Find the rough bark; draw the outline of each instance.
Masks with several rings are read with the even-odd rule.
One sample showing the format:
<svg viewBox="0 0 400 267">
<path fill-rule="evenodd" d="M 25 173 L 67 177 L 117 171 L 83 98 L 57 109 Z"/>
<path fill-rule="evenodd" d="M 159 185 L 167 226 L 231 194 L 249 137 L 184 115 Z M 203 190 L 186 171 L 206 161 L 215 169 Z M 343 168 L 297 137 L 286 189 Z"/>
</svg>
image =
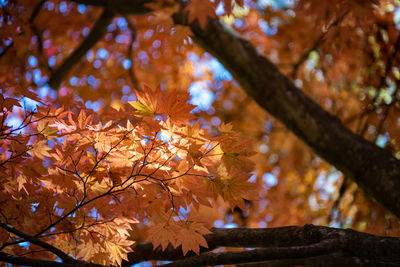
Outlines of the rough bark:
<svg viewBox="0 0 400 267">
<path fill-rule="evenodd" d="M 292 259 L 276 260 L 268 261 L 253 263 L 237 264 L 236 267 L 290 267 L 294 266 L 317 267 L 335 267 L 339 266 L 362 267 L 391 267 L 398 266 L 398 263 L 378 263 L 380 262 L 366 260 L 354 257 L 348 257 L 339 253 L 333 253 L 333 254 L 297 259 Z"/>
<path fill-rule="evenodd" d="M 360 266 L 367 265 L 373 266 L 384 265 L 400 265 L 400 238 L 376 236 L 351 230 L 338 229 L 320 226 L 306 225 L 304 226 L 296 226 L 260 229 L 238 228 L 234 229 L 214 228 L 211 234 L 205 236 L 209 247 L 202 249 L 201 254 L 197 256 L 191 253 L 183 257 L 180 247 L 176 248 L 169 246 L 163 252 L 160 247 L 154 249 L 150 243 L 143 243 L 134 248 L 134 252 L 128 254 L 128 262 L 123 262 L 123 266 L 129 266 L 136 263 L 148 260 L 167 260 L 176 261 L 169 266 L 197 266 L 227 264 L 273 260 L 281 260 L 269 263 L 277 264 L 281 261 L 288 263 L 287 259 L 294 263 L 305 262 L 312 265 L 319 266 L 327 257 L 337 263 L 345 264 L 349 263 Z M 236 252 L 214 253 L 209 251 L 219 247 L 259 248 L 254 250 Z"/>
<path fill-rule="evenodd" d="M 328 113 L 314 101 L 300 90 L 267 59 L 256 51 L 254 46 L 218 20 L 209 18 L 205 29 L 201 28 L 197 22 L 190 24 L 196 42 L 207 51 L 217 58 L 257 103 L 285 125 L 317 154 L 352 179 L 371 196 L 400 218 L 400 162 L 387 151 L 355 134 L 340 122 L 338 118 Z M 127 14 L 141 14 L 147 11 L 143 4 L 151 0 L 145 0 L 139 1 L 117 0 L 110 2 L 106 0 L 97 1 L 89 0 L 74 0 L 77 2 L 112 8 L 112 11 Z M 186 16 L 182 12 L 174 15 L 175 22 L 179 24 L 187 24 Z"/>
</svg>

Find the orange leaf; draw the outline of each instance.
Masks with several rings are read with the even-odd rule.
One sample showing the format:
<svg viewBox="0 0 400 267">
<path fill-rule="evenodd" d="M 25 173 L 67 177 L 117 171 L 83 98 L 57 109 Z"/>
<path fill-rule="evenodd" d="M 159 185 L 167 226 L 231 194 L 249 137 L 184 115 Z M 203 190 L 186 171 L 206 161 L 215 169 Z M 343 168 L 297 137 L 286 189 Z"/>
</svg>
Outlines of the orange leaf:
<svg viewBox="0 0 400 267">
<path fill-rule="evenodd" d="M 182 251 L 185 256 L 189 250 L 194 251 L 198 255 L 200 251 L 200 246 L 208 248 L 207 243 L 203 235 L 211 233 L 203 224 L 195 222 L 187 222 L 183 228 L 181 228 L 177 235 L 177 245 L 182 245 Z"/>
<path fill-rule="evenodd" d="M 148 236 L 147 241 L 149 241 L 153 243 L 153 247 L 156 248 L 160 245 L 164 251 L 167 247 L 170 242 L 174 247 L 176 243 L 176 239 L 177 225 L 173 224 L 166 224 L 165 222 L 161 222 L 161 223 L 156 224 L 149 229 L 148 232 Z"/>
<path fill-rule="evenodd" d="M 162 101 L 163 95 L 160 86 L 158 86 L 154 92 L 149 86 L 145 85 L 143 87 L 143 92 L 138 92 L 136 93 L 137 99 L 137 101 L 130 101 L 129 104 L 131 104 L 142 116 L 151 115 L 156 115 L 161 113 L 162 107 Z"/>
<path fill-rule="evenodd" d="M 189 101 L 190 97 L 189 93 L 185 92 L 186 93 L 178 93 L 176 90 L 163 98 L 162 105 L 162 112 L 167 115 L 174 124 L 181 125 L 181 124 L 190 125 L 190 123 L 188 120 L 196 118 L 197 117 L 189 112 L 194 109 L 195 106 L 187 103 Z"/>
<path fill-rule="evenodd" d="M 44 158 L 44 156 L 50 157 L 51 155 L 47 152 L 53 149 L 46 145 L 47 141 L 48 140 L 43 140 L 41 141 L 37 141 L 32 145 L 32 149 L 30 149 L 30 153 L 31 153 L 33 157 L 37 157 L 43 160 Z"/>
<path fill-rule="evenodd" d="M 199 24 L 200 24 L 201 28 L 205 28 L 207 21 L 207 17 L 215 17 L 215 8 L 213 4 L 210 1 L 206 0 L 193 0 L 186 6 L 185 10 L 189 10 L 189 22 L 191 23 L 196 20 L 198 20 Z"/>
</svg>

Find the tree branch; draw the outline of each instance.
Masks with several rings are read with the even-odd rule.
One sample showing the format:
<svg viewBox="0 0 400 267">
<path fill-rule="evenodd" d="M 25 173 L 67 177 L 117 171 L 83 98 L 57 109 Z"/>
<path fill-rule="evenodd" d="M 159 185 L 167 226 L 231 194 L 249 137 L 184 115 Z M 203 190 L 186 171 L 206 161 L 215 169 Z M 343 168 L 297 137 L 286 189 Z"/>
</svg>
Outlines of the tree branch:
<svg viewBox="0 0 400 267">
<path fill-rule="evenodd" d="M 373 261 L 363 259 L 355 257 L 349 257 L 341 254 L 344 253 L 334 253 L 332 254 L 324 255 L 313 257 L 304 258 L 296 259 L 286 259 L 256 262 L 240 264 L 235 265 L 238 267 L 286 267 L 290 266 L 326 267 L 348 266 L 355 267 L 391 267 L 398 266 L 398 263 L 384 263 Z"/>
<path fill-rule="evenodd" d="M 210 265 L 233 264 L 251 262 L 280 259 L 288 259 L 309 257 L 327 254 L 338 251 L 341 247 L 337 239 L 329 239 L 318 243 L 306 246 L 280 247 L 276 248 L 256 249 L 254 250 L 216 253 L 210 252 L 177 261 L 163 266 L 178 267 L 203 266 Z"/>
<path fill-rule="evenodd" d="M 64 78 L 69 72 L 81 59 L 86 53 L 90 49 L 101 39 L 106 31 L 107 27 L 110 23 L 115 14 L 107 9 L 105 9 L 100 17 L 96 22 L 88 36 L 85 39 L 76 49 L 72 54 L 68 56 L 66 60 L 55 70 L 50 79 L 48 83 L 52 88 L 57 89 Z"/>
<path fill-rule="evenodd" d="M 70 263 L 77 262 L 77 260 L 76 260 L 62 251 L 55 247 L 39 239 L 27 234 L 22 232 L 7 224 L 1 221 L 0 222 L 0 227 L 1 227 L 7 231 L 16 235 L 31 243 L 39 246 L 47 250 L 48 251 L 53 253 L 59 257 L 64 261 L 62 262 Z"/>
<path fill-rule="evenodd" d="M 95 264 L 82 262 L 74 264 L 70 263 L 63 263 L 52 261 L 34 259 L 23 257 L 13 255 L 2 252 L 0 252 L 0 262 L 5 262 L 24 266 L 41 267 L 104 267 L 106 266 Z"/>
<path fill-rule="evenodd" d="M 21 257 L 9 254 L 2 252 L 0 252 L 0 262 L 5 262 L 13 264 L 24 265 L 24 266 L 53 267 L 60 267 L 79 266 L 77 265 L 69 264 L 43 260 L 33 259 L 28 258 L 24 257 Z"/>
<path fill-rule="evenodd" d="M 134 0 L 136 1 L 128 0 L 69 0 L 69 1 L 87 5 L 102 7 L 106 8 L 110 11 L 124 15 L 128 14 L 135 15 L 140 15 L 147 14 L 152 11 L 150 8 L 146 7 L 146 3 L 147 4 L 155 1 L 153 0 Z"/>
<path fill-rule="evenodd" d="M 133 50 L 133 45 L 135 41 L 137 34 L 136 28 L 135 27 L 131 22 L 127 16 L 125 16 L 125 19 L 131 32 L 131 40 L 129 44 L 127 55 L 128 59 L 131 61 L 131 65 L 128 70 L 129 76 L 134 87 L 136 91 L 143 91 L 143 89 L 141 89 L 139 82 L 134 70 Z"/>
<path fill-rule="evenodd" d="M 189 259 L 195 257 L 194 261 L 182 261 L 182 264 L 190 264 L 197 265 L 198 261 L 203 265 L 226 264 L 233 263 L 228 260 L 234 258 L 234 263 L 261 261 L 277 259 L 286 259 L 314 257 L 320 255 L 327 255 L 333 252 L 338 252 L 343 253 L 343 260 L 352 257 L 356 257 L 367 261 L 396 263 L 400 264 L 400 238 L 386 237 L 376 236 L 347 229 L 339 229 L 320 226 L 306 225 L 304 226 L 296 226 L 273 228 L 260 229 L 238 228 L 233 229 L 217 228 L 211 229 L 212 234 L 205 236 L 209 248 L 201 248 L 201 253 L 205 253 L 204 259 L 200 258 L 204 255 L 197 256 L 192 252 L 184 256 L 180 247 L 174 248 L 170 245 L 163 252 L 160 246 L 153 250 L 152 244 L 148 243 L 142 243 L 135 247 L 134 252 L 128 253 L 128 261 L 123 262 L 122 266 L 128 266 L 142 261 L 151 260 L 170 260 Z M 220 257 L 208 252 L 219 247 L 266 248 L 252 253 L 233 254 L 229 252 Z M 218 259 L 218 263 L 212 262 Z"/>
<path fill-rule="evenodd" d="M 43 42 L 42 35 L 39 31 L 34 22 L 34 19 L 38 14 L 42 7 L 45 3 L 48 0 L 41 0 L 35 8 L 29 20 L 31 31 L 36 35 L 38 44 L 38 51 L 41 57 L 41 60 L 45 67 L 48 69 L 49 73 L 53 72 L 52 68 L 49 66 L 47 57 L 46 56 L 43 49 Z"/>
</svg>

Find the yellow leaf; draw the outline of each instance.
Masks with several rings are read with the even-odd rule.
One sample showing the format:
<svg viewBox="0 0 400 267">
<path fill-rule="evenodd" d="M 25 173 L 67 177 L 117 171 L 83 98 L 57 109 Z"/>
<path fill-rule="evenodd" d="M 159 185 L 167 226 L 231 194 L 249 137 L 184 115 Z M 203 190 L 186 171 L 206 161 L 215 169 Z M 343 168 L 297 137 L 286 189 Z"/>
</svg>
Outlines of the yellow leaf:
<svg viewBox="0 0 400 267">
<path fill-rule="evenodd" d="M 58 130 L 59 129 L 52 127 L 49 126 L 49 122 L 43 121 L 39 121 L 37 127 L 37 131 L 43 135 L 47 138 L 51 137 L 55 137 L 58 135 L 56 134 Z"/>
<path fill-rule="evenodd" d="M 44 160 L 44 156 L 50 157 L 51 155 L 47 152 L 53 149 L 46 145 L 47 141 L 48 140 L 43 140 L 41 141 L 37 141 L 33 144 L 31 150 L 30 148 L 30 152 L 33 157 L 37 157 L 43 160 Z"/>
<path fill-rule="evenodd" d="M 143 116 L 155 114 L 144 105 L 137 101 L 129 101 L 128 103 L 133 106 L 136 110 L 140 112 L 141 114 L 136 115 L 140 117 L 142 117 Z"/>
</svg>

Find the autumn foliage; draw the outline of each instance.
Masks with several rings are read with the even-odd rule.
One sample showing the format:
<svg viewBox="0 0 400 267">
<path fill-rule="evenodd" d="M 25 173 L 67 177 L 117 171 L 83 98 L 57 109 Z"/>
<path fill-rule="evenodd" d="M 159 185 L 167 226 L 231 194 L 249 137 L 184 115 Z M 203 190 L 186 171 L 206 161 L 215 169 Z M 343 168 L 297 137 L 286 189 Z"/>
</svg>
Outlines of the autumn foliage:
<svg viewBox="0 0 400 267">
<path fill-rule="evenodd" d="M 1 174 L 2 193 L 1 198 L 2 216 L 7 219 L 7 223 L 18 229 L 29 229 L 28 233 L 45 240 L 73 256 L 104 265 L 120 264 L 135 242 L 129 239 L 129 232 L 135 223 L 148 221 L 148 238 L 156 247 L 160 245 L 165 249 L 169 243 L 176 247 L 181 245 L 184 255 L 191 249 L 199 254 L 199 246 L 208 247 L 203 235 L 209 233 L 207 226 L 196 213 L 201 206 L 212 207 L 220 195 L 232 209 L 237 206 L 245 209 L 244 199 L 253 199 L 254 184 L 247 182 L 252 165 L 248 158 L 253 153 L 237 133 L 233 133 L 231 124 L 221 125 L 219 136 L 212 137 L 194 121 L 195 116 L 189 112 L 195 107 L 188 103 L 189 94 L 174 91 L 166 96 L 159 87 L 155 91 L 145 85 L 143 93 L 137 93 L 138 101 L 131 101 L 128 106 L 112 113 L 126 114 L 131 119 L 117 122 L 103 122 L 93 112 L 82 110 L 77 114 L 70 110 L 45 106 L 37 108 L 37 112 L 24 113 L 24 122 L 14 129 L 4 123 L 15 108 L 20 106 L 18 99 L 2 96 L 1 166 L 4 170 Z M 1 233 L 2 246 L 8 247 L 14 238 L 4 229 Z M 15 246 L 5 249 L 15 255 L 27 248 Z"/>
<path fill-rule="evenodd" d="M 399 135 L 400 65 L 399 1 L 343 0 L 258 1 L 254 0 L 160 0 L 126 1 L 58 0 L 28 1 L 0 0 L 0 261 L 4 253 L 28 258 L 77 263 L 81 261 L 105 265 L 121 265 L 138 246 L 151 241 L 156 252 L 176 249 L 189 256 L 205 250 L 212 234 L 225 234 L 210 228 L 226 226 L 260 228 L 312 223 L 343 228 L 349 227 L 374 234 L 400 236 L 400 222 L 394 214 L 400 214 L 400 206 L 388 207 L 380 197 L 370 192 L 388 172 L 375 179 L 356 180 L 364 173 L 350 170 L 346 164 L 371 168 L 379 174 L 372 155 L 364 165 L 357 149 L 354 143 L 368 141 L 395 165 L 400 158 Z M 325 152 L 337 145 L 320 129 L 332 123 L 344 124 L 345 136 L 358 135 L 342 146 L 344 161 L 334 161 L 342 155 Z M 326 120 L 318 124 L 313 116 L 319 109 L 327 111 Z M 313 101 L 309 111 L 299 102 L 307 98 Z M 268 76 L 261 72 L 268 67 L 272 74 Z M 275 87 L 269 80 L 281 83 Z"/>
</svg>

